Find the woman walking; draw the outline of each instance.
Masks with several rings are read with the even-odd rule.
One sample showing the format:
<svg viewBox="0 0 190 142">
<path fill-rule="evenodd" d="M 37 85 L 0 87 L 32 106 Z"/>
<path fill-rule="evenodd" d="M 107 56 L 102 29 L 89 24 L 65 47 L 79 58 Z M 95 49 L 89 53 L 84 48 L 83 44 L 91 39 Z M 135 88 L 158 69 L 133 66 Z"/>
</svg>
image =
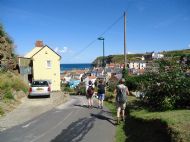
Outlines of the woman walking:
<svg viewBox="0 0 190 142">
<path fill-rule="evenodd" d="M 89 81 L 87 88 L 86 95 L 88 102 L 88 108 L 93 108 L 93 101 L 92 97 L 94 93 L 94 89 L 93 86 L 92 81 Z"/>
</svg>

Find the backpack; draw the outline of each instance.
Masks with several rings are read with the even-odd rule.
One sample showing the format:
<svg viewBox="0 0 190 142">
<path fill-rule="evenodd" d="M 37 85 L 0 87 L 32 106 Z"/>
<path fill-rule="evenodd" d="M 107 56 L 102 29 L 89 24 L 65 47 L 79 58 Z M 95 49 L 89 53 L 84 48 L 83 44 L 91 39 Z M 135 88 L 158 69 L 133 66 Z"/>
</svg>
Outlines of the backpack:
<svg viewBox="0 0 190 142">
<path fill-rule="evenodd" d="M 87 90 L 87 95 L 88 95 L 92 96 L 94 93 L 94 88 L 91 86 L 89 86 Z"/>
<path fill-rule="evenodd" d="M 104 94 L 105 92 L 105 86 L 103 84 L 99 84 L 101 85 L 98 85 L 98 94 Z"/>
<path fill-rule="evenodd" d="M 117 89 L 116 101 L 120 103 L 124 103 L 127 101 L 127 97 L 126 90 L 127 92 L 127 87 L 123 85 L 121 85 L 123 86 L 119 85 L 118 84 Z"/>
</svg>

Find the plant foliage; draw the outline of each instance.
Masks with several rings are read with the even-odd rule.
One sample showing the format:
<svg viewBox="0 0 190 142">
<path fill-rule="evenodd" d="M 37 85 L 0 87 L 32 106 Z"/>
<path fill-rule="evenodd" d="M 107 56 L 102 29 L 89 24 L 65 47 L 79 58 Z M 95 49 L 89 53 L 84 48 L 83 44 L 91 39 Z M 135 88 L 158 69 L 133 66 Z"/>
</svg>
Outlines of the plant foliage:
<svg viewBox="0 0 190 142">
<path fill-rule="evenodd" d="M 127 78 L 127 84 L 129 88 L 129 90 L 138 90 L 143 91 L 145 95 L 144 100 L 151 110 L 161 110 L 161 111 L 181 108 L 185 108 L 190 107 L 190 77 L 187 77 L 185 72 L 184 71 L 184 66 L 175 62 L 176 61 L 170 60 L 165 60 L 163 59 L 156 62 L 160 65 L 157 72 L 148 72 L 143 75 L 135 76 L 130 77 L 129 75 Z"/>
</svg>

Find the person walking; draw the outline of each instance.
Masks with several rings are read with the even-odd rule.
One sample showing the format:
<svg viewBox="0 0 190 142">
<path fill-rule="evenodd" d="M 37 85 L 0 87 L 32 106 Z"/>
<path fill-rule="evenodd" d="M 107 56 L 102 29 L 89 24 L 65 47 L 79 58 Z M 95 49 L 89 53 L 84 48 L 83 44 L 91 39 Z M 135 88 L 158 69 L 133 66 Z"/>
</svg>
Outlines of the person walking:
<svg viewBox="0 0 190 142">
<path fill-rule="evenodd" d="M 93 86 L 92 81 L 89 81 L 88 84 L 86 93 L 86 97 L 88 101 L 88 108 L 93 108 L 93 99 L 92 98 L 94 93 L 94 89 Z"/>
<path fill-rule="evenodd" d="M 104 85 L 102 80 L 100 80 L 98 86 L 98 105 L 99 103 L 98 108 L 104 109 L 103 108 L 103 103 L 105 96 L 105 85 Z"/>
<path fill-rule="evenodd" d="M 117 124 L 121 123 L 120 122 L 120 114 L 122 114 L 122 116 L 121 120 L 125 121 L 125 111 L 127 99 L 127 95 L 129 95 L 129 91 L 127 86 L 124 85 L 125 81 L 125 80 L 126 79 L 122 78 L 119 83 L 119 85 L 117 85 L 115 90 L 114 93 L 115 95 L 116 93 L 116 100 L 117 116 Z"/>
</svg>

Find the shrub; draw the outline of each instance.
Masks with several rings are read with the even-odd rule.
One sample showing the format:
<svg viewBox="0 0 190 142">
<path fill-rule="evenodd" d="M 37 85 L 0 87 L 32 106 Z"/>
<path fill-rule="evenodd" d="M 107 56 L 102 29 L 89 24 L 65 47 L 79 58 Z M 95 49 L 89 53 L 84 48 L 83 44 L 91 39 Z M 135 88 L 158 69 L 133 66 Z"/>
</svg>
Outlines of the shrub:
<svg viewBox="0 0 190 142">
<path fill-rule="evenodd" d="M 161 61 L 160 64 L 160 68 L 158 73 L 150 73 L 146 74 L 148 78 L 148 82 L 146 85 L 146 96 L 148 104 L 154 109 L 159 110 L 164 110 L 178 108 L 190 107 L 190 78 L 185 77 L 185 75 L 182 70 L 182 68 L 177 64 L 171 61 Z"/>
<path fill-rule="evenodd" d="M 129 76 L 125 78 L 126 80 L 125 85 L 126 83 L 126 85 L 130 91 L 135 91 L 139 89 L 137 89 L 138 87 L 137 77 L 135 76 Z"/>
<path fill-rule="evenodd" d="M 118 84 L 118 79 L 117 78 L 113 76 L 114 77 L 110 78 L 108 86 L 108 91 L 110 92 L 114 92 L 115 89 L 117 84 Z"/>
<path fill-rule="evenodd" d="M 2 108 L 0 106 L 0 116 L 4 114 L 4 112 Z"/>
<path fill-rule="evenodd" d="M 114 101 L 114 97 L 115 98 L 113 93 L 111 92 L 106 92 L 105 97 L 105 101 L 112 102 Z"/>
<path fill-rule="evenodd" d="M 13 96 L 11 91 L 9 90 L 8 89 L 5 93 L 5 96 L 4 94 L 3 99 L 14 99 L 14 96 Z"/>
<path fill-rule="evenodd" d="M 19 76 L 17 76 L 10 72 L 6 72 L 8 73 L 0 73 L 0 92 L 4 92 L 2 93 L 5 94 L 5 98 L 9 99 L 9 98 L 13 99 L 12 98 L 10 94 L 12 92 L 9 90 L 15 91 L 13 90 L 18 91 L 20 91 L 21 90 L 26 93 L 27 93 L 29 87 L 26 83 L 21 80 Z"/>
<path fill-rule="evenodd" d="M 161 107 L 162 107 L 161 110 L 170 110 L 174 109 L 175 99 L 174 99 L 170 97 L 168 97 L 166 96 L 162 102 Z"/>
<path fill-rule="evenodd" d="M 75 92 L 76 90 L 76 94 L 81 95 L 86 95 L 86 86 L 84 82 L 82 82 L 76 87 Z"/>
<path fill-rule="evenodd" d="M 137 76 L 127 76 L 126 80 L 127 86 L 128 86 L 130 91 L 133 90 L 138 90 L 142 92 L 144 92 L 145 96 L 143 100 L 149 107 L 150 109 L 155 110 L 169 110 L 179 108 L 183 108 L 190 107 L 190 77 L 186 77 L 183 66 L 182 66 L 178 64 L 172 60 L 161 60 L 157 62 L 159 65 L 158 71 L 154 72 L 148 72 L 143 75 Z"/>
<path fill-rule="evenodd" d="M 75 90 L 69 87 L 65 86 L 63 90 L 67 92 L 73 92 Z"/>
</svg>

